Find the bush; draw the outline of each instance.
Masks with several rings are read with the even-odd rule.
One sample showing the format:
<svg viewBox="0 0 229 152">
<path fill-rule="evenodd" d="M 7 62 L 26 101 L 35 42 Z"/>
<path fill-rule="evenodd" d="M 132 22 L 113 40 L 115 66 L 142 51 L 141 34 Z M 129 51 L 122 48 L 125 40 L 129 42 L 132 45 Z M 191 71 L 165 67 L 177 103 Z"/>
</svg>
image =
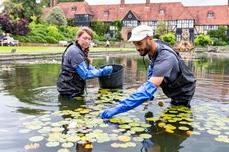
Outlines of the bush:
<svg viewBox="0 0 229 152">
<path fill-rule="evenodd" d="M 216 30 L 210 30 L 208 33 L 208 35 L 212 38 L 213 42 L 213 45 L 218 46 L 216 45 L 220 46 L 227 45 L 227 43 L 229 40 L 227 37 L 227 28 L 223 26 L 221 26 Z"/>
<path fill-rule="evenodd" d="M 58 7 L 54 7 L 49 13 L 46 19 L 49 24 L 52 24 L 61 26 L 61 25 L 65 26 L 67 25 L 67 21 L 64 14 L 63 10 Z"/>
<path fill-rule="evenodd" d="M 212 38 L 213 44 L 213 46 L 222 46 L 227 45 L 227 42 L 224 41 L 217 38 Z"/>
<path fill-rule="evenodd" d="M 174 45 L 176 41 L 176 38 L 174 33 L 168 33 L 166 34 L 165 34 L 161 36 L 160 37 L 161 40 L 170 44 L 170 45 Z"/>
<path fill-rule="evenodd" d="M 31 32 L 29 33 L 25 36 L 14 36 L 15 38 L 21 42 L 41 43 L 56 43 L 61 40 L 70 41 L 74 41 L 75 39 L 76 34 L 79 29 L 78 27 L 64 26 L 62 26 L 50 25 L 46 23 L 40 24 L 36 24 L 35 22 L 31 22 L 29 25 Z M 104 38 L 105 37 L 97 35 L 94 31 L 93 35 L 95 40 L 104 40 Z"/>
<path fill-rule="evenodd" d="M 201 34 L 197 36 L 194 41 L 195 45 L 204 46 L 206 46 L 212 43 L 212 41 L 210 37 L 208 36 L 210 35 L 205 35 Z"/>
</svg>

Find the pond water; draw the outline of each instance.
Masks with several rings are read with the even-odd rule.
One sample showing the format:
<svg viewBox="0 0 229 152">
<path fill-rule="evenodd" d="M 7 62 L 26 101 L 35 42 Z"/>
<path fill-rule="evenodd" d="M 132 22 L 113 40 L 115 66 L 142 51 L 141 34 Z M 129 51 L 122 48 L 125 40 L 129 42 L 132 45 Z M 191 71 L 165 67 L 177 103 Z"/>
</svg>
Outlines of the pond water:
<svg viewBox="0 0 229 152">
<path fill-rule="evenodd" d="M 146 80 L 146 69 L 141 58 L 134 56 L 129 57 L 117 57 L 95 58 L 93 61 L 94 65 L 99 66 L 110 63 L 118 63 L 124 65 L 125 69 L 124 88 L 119 90 L 100 90 L 97 78 L 87 82 L 87 93 L 83 98 L 79 98 L 69 101 L 58 97 L 58 93 L 55 86 L 59 71 L 60 64 L 19 64 L 1 65 L 0 72 L 0 152 L 14 152 L 35 151 L 42 152 L 47 151 L 52 152 L 57 151 L 98 152 L 117 151 L 138 152 L 142 151 L 159 152 L 174 152 L 178 151 L 187 152 L 227 152 L 229 148 L 229 58 L 205 57 L 185 62 L 190 66 L 197 78 L 197 86 L 195 94 L 191 104 L 191 110 L 184 107 L 171 107 L 168 99 L 163 94 L 161 90 L 158 91 L 157 96 L 154 101 L 150 101 L 127 113 L 119 115 L 110 121 L 103 121 L 97 117 L 100 110 L 111 107 L 119 100 L 126 97 Z"/>
</svg>

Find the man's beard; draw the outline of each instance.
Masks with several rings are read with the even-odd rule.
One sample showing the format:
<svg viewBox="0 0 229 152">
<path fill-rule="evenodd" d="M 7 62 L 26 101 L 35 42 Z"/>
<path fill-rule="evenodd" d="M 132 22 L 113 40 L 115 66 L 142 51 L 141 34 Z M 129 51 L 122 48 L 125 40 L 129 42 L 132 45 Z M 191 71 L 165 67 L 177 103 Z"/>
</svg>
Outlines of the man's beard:
<svg viewBox="0 0 229 152">
<path fill-rule="evenodd" d="M 139 51 L 141 56 L 146 56 L 149 52 L 151 47 L 149 46 L 151 45 L 147 45 L 146 48 L 142 49 L 144 50 L 142 51 L 143 50 Z"/>
</svg>

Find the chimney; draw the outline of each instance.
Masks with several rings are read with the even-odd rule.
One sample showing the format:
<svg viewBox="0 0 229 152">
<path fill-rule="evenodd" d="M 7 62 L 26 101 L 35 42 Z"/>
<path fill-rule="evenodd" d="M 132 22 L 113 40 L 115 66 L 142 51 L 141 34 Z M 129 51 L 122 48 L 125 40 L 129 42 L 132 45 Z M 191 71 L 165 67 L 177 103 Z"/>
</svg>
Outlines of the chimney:
<svg viewBox="0 0 229 152">
<path fill-rule="evenodd" d="M 57 5 L 58 1 L 59 0 L 50 0 L 50 7 L 53 7 Z"/>
<path fill-rule="evenodd" d="M 146 0 L 145 6 L 148 7 L 150 6 L 150 0 Z"/>
<path fill-rule="evenodd" d="M 120 3 L 120 7 L 123 8 L 125 4 L 125 0 L 121 0 Z"/>
</svg>

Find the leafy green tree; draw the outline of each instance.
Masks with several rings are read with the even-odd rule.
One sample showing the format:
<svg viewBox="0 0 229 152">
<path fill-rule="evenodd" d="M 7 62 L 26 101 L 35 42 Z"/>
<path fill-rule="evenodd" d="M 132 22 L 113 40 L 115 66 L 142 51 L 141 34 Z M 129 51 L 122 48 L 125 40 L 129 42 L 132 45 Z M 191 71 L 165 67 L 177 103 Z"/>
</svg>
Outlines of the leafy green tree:
<svg viewBox="0 0 229 152">
<path fill-rule="evenodd" d="M 83 2 L 85 0 L 59 0 L 59 2 Z"/>
<path fill-rule="evenodd" d="M 46 19 L 49 24 L 59 25 L 60 27 L 60 25 L 65 26 L 67 25 L 67 21 L 64 14 L 63 10 L 58 7 L 54 7 L 49 13 Z"/>
<path fill-rule="evenodd" d="M 115 34 L 115 39 L 117 40 L 121 40 L 122 39 L 121 34 L 122 23 L 121 20 L 116 20 L 112 22 L 111 25 L 112 27 L 113 25 L 116 29 Z"/>
<path fill-rule="evenodd" d="M 104 37 L 107 32 L 108 32 L 109 28 L 109 24 L 99 21 L 94 21 L 96 22 L 92 22 L 91 26 L 94 31 L 100 36 L 100 40 L 105 40 L 105 37 Z"/>
<path fill-rule="evenodd" d="M 207 35 L 201 34 L 197 36 L 194 41 L 195 45 L 206 46 L 212 43 L 212 41 L 209 35 Z"/>
<path fill-rule="evenodd" d="M 176 39 L 175 34 L 170 32 L 170 33 L 165 34 L 161 36 L 160 37 L 161 40 L 170 44 L 170 45 L 174 45 L 176 41 Z"/>
<path fill-rule="evenodd" d="M 5 1 L 4 3 L 5 9 L 4 7 L 4 12 L 8 14 L 9 15 L 11 19 L 16 20 L 14 19 L 27 18 L 25 19 L 30 20 L 30 17 L 33 16 L 37 16 L 39 19 L 42 13 L 42 9 L 44 5 L 45 7 L 45 3 L 47 3 L 47 0 L 41 1 L 42 2 L 38 4 L 35 0 L 8 0 L 10 1 Z"/>
<path fill-rule="evenodd" d="M 8 15 L 10 19 L 10 20 L 15 21 L 20 20 L 18 19 L 23 18 L 25 17 L 23 11 L 24 13 L 24 9 L 22 3 L 14 3 L 10 1 L 5 1 L 3 2 L 4 8 L 3 13 Z"/>
<path fill-rule="evenodd" d="M 159 21 L 157 25 L 156 32 L 154 37 L 157 38 L 158 38 L 162 35 L 166 34 L 167 33 L 167 29 L 166 24 L 164 21 Z"/>
<path fill-rule="evenodd" d="M 0 25 L 0 35 L 4 34 L 3 33 L 2 27 Z"/>
<path fill-rule="evenodd" d="M 210 30 L 208 33 L 208 35 L 212 38 L 213 42 L 213 45 L 226 45 L 226 42 L 229 41 L 229 39 L 227 37 L 227 28 L 223 26 L 221 26 L 216 30 Z"/>
</svg>

